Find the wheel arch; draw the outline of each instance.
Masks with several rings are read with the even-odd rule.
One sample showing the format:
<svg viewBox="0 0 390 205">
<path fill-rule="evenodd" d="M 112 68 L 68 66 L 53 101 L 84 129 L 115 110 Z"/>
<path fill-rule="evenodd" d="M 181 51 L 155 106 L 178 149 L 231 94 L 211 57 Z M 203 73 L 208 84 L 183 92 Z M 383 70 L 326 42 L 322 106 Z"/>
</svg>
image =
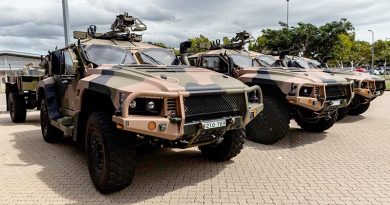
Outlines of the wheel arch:
<svg viewBox="0 0 390 205">
<path fill-rule="evenodd" d="M 80 108 L 75 118 L 76 122 L 76 130 L 75 135 L 73 139 L 75 141 L 79 144 L 81 148 L 84 148 L 85 140 L 85 131 L 88 118 L 90 114 L 94 112 L 101 111 L 109 113 L 113 115 L 115 112 L 115 108 L 110 96 L 108 94 L 89 89 L 84 89 L 80 95 Z"/>
</svg>

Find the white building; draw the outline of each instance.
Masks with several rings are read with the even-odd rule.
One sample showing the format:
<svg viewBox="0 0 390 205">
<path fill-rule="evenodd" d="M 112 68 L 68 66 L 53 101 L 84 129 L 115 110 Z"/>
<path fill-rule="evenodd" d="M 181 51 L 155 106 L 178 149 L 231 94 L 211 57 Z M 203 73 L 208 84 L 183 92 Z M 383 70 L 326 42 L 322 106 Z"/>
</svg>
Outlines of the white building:
<svg viewBox="0 0 390 205">
<path fill-rule="evenodd" d="M 34 63 L 33 64 L 34 66 L 38 66 L 41 60 L 41 56 L 37 54 L 26 53 L 22 52 L 12 51 L 0 51 L 0 92 L 4 92 L 5 88 L 4 81 L 5 83 L 5 76 L 8 74 L 16 72 L 16 71 L 24 68 L 26 64 Z"/>
</svg>

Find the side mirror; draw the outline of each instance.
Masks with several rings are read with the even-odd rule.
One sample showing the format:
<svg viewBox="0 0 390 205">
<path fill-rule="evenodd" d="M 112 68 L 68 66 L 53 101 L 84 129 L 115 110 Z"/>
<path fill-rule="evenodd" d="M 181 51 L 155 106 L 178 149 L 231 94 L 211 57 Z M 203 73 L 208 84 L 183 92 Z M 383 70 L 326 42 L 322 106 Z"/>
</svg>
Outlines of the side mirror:
<svg viewBox="0 0 390 205">
<path fill-rule="evenodd" d="M 188 53 L 188 49 L 192 47 L 192 42 L 190 41 L 185 41 L 181 43 L 180 46 L 180 54 Z"/>
<path fill-rule="evenodd" d="M 234 63 L 233 58 L 229 57 L 228 57 L 228 73 L 230 76 L 233 72 L 234 68 Z"/>
</svg>

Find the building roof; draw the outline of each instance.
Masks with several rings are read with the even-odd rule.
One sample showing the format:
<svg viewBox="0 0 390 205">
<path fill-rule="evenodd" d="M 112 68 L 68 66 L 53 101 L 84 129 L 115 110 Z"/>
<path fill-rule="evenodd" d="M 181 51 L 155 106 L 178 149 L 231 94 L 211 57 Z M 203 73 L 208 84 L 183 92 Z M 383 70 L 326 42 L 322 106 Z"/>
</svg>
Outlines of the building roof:
<svg viewBox="0 0 390 205">
<path fill-rule="evenodd" d="M 0 50 L 0 56 L 4 55 L 17 56 L 21 57 L 34 58 L 39 59 L 42 57 L 40 56 L 42 55 L 29 53 L 16 51 Z"/>
</svg>

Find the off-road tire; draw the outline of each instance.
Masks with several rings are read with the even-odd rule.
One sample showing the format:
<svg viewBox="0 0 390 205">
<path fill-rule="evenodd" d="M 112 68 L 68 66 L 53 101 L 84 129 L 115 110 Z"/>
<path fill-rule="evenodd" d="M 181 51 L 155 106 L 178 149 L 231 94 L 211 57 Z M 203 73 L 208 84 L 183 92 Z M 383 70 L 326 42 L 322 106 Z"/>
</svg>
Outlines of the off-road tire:
<svg viewBox="0 0 390 205">
<path fill-rule="evenodd" d="M 223 137 L 224 137 L 223 141 L 218 144 L 211 144 L 207 145 L 199 146 L 199 148 L 203 156 L 208 159 L 215 161 L 226 161 L 231 159 L 239 154 L 243 148 L 243 146 L 245 142 L 245 133 L 240 129 L 235 129 L 237 130 L 233 130 L 227 131 Z"/>
<path fill-rule="evenodd" d="M 297 117 L 295 120 L 299 126 L 303 129 L 307 131 L 319 133 L 324 131 L 327 130 L 333 126 L 337 119 L 337 111 L 336 111 L 332 113 L 331 113 L 329 117 L 326 117 L 322 118 L 315 122 L 311 122 L 307 120 Z"/>
<path fill-rule="evenodd" d="M 135 171 L 135 149 L 133 148 L 133 144 L 129 136 L 125 136 L 120 131 L 115 128 L 114 124 L 111 120 L 111 115 L 103 112 L 94 112 L 88 118 L 85 137 L 86 137 L 86 149 L 88 167 L 91 178 L 95 186 L 100 192 L 104 194 L 118 191 L 127 187 L 130 185 L 133 179 Z"/>
<path fill-rule="evenodd" d="M 44 97 L 41 101 L 40 117 L 41 121 L 41 129 L 43 138 L 45 142 L 49 143 L 53 143 L 61 141 L 63 138 L 64 134 L 63 132 L 52 125 L 50 124 L 50 120 L 49 116 L 48 109 L 45 98 Z"/>
<path fill-rule="evenodd" d="M 358 105 L 357 107 L 353 108 L 350 109 L 348 114 L 351 115 L 356 116 L 361 114 L 367 111 L 370 106 L 370 102 L 367 103 Z"/>
<path fill-rule="evenodd" d="M 23 97 L 15 93 L 11 92 L 8 95 L 8 106 L 10 115 L 12 122 L 16 123 L 25 122 L 26 120 L 26 112 L 27 112 Z"/>
<path fill-rule="evenodd" d="M 273 144 L 285 137 L 289 130 L 290 116 L 287 106 L 278 100 L 270 96 L 264 96 L 263 99 L 264 104 L 264 108 L 263 112 L 256 116 L 246 127 L 246 132 L 247 138 L 255 142 L 268 145 Z"/>
<path fill-rule="evenodd" d="M 343 108 L 339 108 L 337 112 L 338 113 L 337 116 L 337 121 L 339 121 L 345 118 L 348 114 L 350 110 L 350 108 L 351 107 L 347 106 Z"/>
</svg>

